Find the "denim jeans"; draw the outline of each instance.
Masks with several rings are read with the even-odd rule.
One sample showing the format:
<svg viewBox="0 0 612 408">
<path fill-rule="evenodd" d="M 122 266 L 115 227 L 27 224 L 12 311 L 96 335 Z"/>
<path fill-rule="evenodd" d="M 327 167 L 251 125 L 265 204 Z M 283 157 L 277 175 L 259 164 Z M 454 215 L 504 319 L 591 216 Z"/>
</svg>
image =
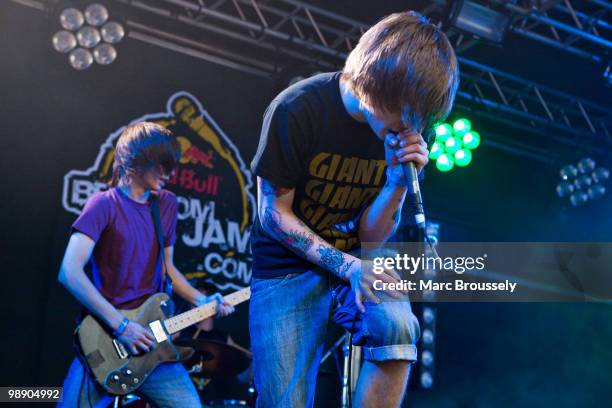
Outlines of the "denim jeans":
<svg viewBox="0 0 612 408">
<path fill-rule="evenodd" d="M 365 302 L 366 314 L 359 313 L 355 304 L 354 293 L 349 286 L 330 274 L 319 270 L 312 270 L 308 272 L 267 279 L 252 279 L 251 286 L 250 315 L 249 320 L 255 385 L 258 393 L 257 407 L 264 408 L 282 407 L 286 408 L 313 407 L 317 372 L 322 354 L 328 325 L 331 319 L 353 333 L 353 344 L 363 346 L 364 359 L 371 361 L 404 360 L 414 362 L 417 357 L 416 342 L 421 334 L 419 324 L 407 301 L 384 301 L 379 304 Z"/>
<path fill-rule="evenodd" d="M 138 389 L 135 394 L 147 400 L 155 407 L 164 408 L 182 407 L 189 408 L 201 408 L 201 403 L 194 385 L 181 363 L 162 363 L 155 369 Z M 113 401 L 113 397 L 105 393 L 103 389 L 96 384 L 91 374 L 86 371 L 79 359 L 75 358 L 70 367 L 63 385 L 64 389 L 63 400 L 57 407 L 75 408 L 79 407 L 88 408 L 97 408 L 108 407 Z"/>
</svg>

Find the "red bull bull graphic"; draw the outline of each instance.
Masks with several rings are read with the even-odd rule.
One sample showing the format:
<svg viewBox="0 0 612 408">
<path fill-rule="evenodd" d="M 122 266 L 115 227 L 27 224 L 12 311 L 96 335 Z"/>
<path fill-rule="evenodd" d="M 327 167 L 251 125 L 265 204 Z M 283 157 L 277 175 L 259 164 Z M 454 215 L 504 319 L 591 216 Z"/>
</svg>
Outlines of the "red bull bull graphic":
<svg viewBox="0 0 612 408">
<path fill-rule="evenodd" d="M 250 227 L 255 211 L 252 176 L 235 145 L 208 114 L 194 96 L 186 92 L 178 92 L 168 99 L 165 112 L 142 115 L 131 123 L 147 120 L 160 124 L 173 132 L 181 148 L 181 156 L 179 164 L 165 187 L 177 195 L 178 209 L 177 240 L 175 246 L 175 263 L 187 277 L 212 281 L 222 290 L 236 290 L 249 284 L 251 276 Z M 121 127 L 110 135 L 102 145 L 92 166 L 85 170 L 71 170 L 64 177 L 62 204 L 67 211 L 79 214 L 88 198 L 96 192 L 107 188 L 106 181 L 112 170 L 115 143 L 125 127 Z"/>
</svg>

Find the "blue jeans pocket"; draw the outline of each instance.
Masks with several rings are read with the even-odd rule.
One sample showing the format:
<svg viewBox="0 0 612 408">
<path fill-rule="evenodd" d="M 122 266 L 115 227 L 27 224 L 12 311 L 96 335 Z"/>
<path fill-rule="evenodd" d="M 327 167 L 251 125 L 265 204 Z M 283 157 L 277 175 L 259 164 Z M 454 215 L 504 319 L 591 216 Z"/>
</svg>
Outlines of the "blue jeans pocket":
<svg viewBox="0 0 612 408">
<path fill-rule="evenodd" d="M 251 286 L 251 299 L 257 296 L 267 292 L 271 289 L 275 288 L 284 284 L 290 280 L 294 277 L 302 274 L 300 273 L 291 273 L 286 275 L 272 278 L 252 278 L 250 288 Z"/>
</svg>

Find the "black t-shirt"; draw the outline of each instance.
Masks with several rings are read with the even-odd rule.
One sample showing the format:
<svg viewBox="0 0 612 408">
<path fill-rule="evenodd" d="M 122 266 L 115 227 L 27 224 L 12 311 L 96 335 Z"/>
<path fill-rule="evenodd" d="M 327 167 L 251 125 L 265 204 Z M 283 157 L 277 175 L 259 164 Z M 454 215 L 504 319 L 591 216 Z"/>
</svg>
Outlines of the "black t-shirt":
<svg viewBox="0 0 612 408">
<path fill-rule="evenodd" d="M 258 150 L 251 164 L 252 172 L 276 185 L 295 189 L 293 212 L 316 233 L 336 248 L 345 252 L 357 248 L 360 244 L 357 231 L 359 214 L 375 199 L 386 179 L 385 173 L 386 165 L 383 142 L 376 136 L 367 123 L 360 123 L 349 115 L 342 102 L 339 86 L 340 72 L 320 74 L 294 84 L 282 92 L 274 99 L 265 112 Z M 253 276 L 257 278 L 269 278 L 312 269 L 314 265 L 295 254 L 265 232 L 256 216 L 252 229 L 251 242 L 253 257 Z"/>
</svg>

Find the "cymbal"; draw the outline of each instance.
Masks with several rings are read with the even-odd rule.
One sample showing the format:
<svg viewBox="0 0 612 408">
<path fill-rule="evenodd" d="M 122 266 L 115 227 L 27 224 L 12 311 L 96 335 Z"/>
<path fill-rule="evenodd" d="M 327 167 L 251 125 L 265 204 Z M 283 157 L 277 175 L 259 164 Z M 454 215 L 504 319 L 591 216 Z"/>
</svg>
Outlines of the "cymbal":
<svg viewBox="0 0 612 408">
<path fill-rule="evenodd" d="M 190 368 L 190 374 L 197 377 L 213 378 L 220 377 L 234 376 L 245 370 L 249 367 L 251 360 L 251 353 L 241 348 L 222 341 L 205 339 L 178 339 L 173 342 L 178 346 L 191 347 L 195 349 L 194 355 L 184 363 L 186 367 Z"/>
</svg>

